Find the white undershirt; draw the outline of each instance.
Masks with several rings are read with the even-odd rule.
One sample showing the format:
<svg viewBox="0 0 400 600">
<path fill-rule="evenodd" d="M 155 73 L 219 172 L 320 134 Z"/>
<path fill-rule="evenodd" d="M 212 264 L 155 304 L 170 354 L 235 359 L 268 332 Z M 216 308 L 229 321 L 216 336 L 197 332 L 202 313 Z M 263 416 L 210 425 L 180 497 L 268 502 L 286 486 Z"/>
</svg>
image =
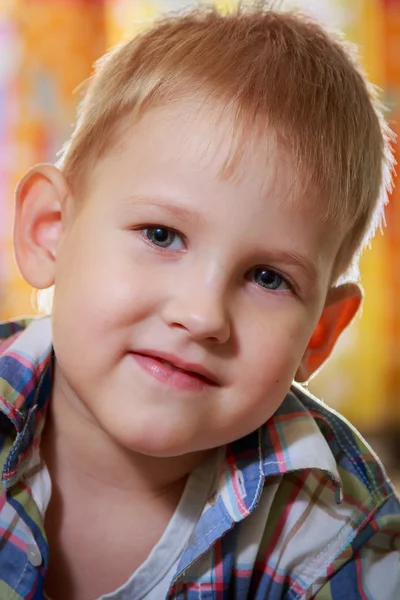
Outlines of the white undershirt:
<svg viewBox="0 0 400 600">
<path fill-rule="evenodd" d="M 160 600 L 166 597 L 180 559 L 199 519 L 209 496 L 214 492 L 219 468 L 225 449 L 220 448 L 190 474 L 178 505 L 162 536 L 150 553 L 146 560 L 142 563 L 125 583 L 113 592 L 101 596 L 100 600 Z M 37 505 L 43 519 L 51 497 L 51 480 L 47 469 L 44 465 L 27 483 L 31 488 L 33 498 Z"/>
</svg>

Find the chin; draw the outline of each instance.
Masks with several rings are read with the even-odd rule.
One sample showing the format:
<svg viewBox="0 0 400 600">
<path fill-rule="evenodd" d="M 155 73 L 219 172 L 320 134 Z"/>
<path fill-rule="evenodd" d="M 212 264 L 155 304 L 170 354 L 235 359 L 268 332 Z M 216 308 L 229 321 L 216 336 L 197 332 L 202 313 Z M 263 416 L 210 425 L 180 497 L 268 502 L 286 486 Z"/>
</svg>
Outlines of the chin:
<svg viewBox="0 0 400 600">
<path fill-rule="evenodd" d="M 163 431 L 164 432 L 157 431 L 157 427 L 153 426 L 150 430 L 146 427 L 140 432 L 125 428 L 121 429 L 108 429 L 108 433 L 117 444 L 129 451 L 155 458 L 168 458 L 183 455 L 193 451 L 193 449 L 186 446 L 176 433 L 174 434 Z"/>
</svg>

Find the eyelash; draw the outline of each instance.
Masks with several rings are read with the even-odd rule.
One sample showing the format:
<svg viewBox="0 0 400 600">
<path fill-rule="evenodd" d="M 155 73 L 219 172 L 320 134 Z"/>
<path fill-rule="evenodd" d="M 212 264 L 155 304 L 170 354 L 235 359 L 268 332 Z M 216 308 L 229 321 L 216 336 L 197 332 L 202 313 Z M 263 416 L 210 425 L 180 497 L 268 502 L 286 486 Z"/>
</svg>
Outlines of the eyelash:
<svg viewBox="0 0 400 600">
<path fill-rule="evenodd" d="M 140 232 L 144 241 L 154 248 L 161 251 L 166 251 L 170 249 L 167 247 L 160 246 L 151 241 L 147 236 L 145 232 L 149 230 L 163 230 L 178 237 L 185 243 L 185 236 L 175 229 L 157 224 L 158 225 L 148 225 L 135 229 Z M 288 278 L 277 270 L 263 265 L 254 267 L 248 272 L 250 273 L 264 270 L 280 278 L 290 291 L 296 295 L 298 295 L 297 286 Z M 258 286 L 263 289 L 276 292 L 277 293 L 282 293 L 282 290 L 275 289 L 271 289 L 261 285 Z M 179 252 L 183 250 L 171 250 Z M 257 282 L 252 281 L 257 285 Z"/>
<path fill-rule="evenodd" d="M 169 250 L 169 247 L 164 247 L 156 244 L 149 239 L 145 234 L 146 230 L 157 230 L 157 229 L 166 231 L 170 234 L 172 234 L 178 237 L 182 240 L 183 244 L 185 244 L 185 236 L 178 231 L 170 227 L 165 226 L 157 224 L 155 225 L 148 225 L 137 228 L 145 242 L 161 251 L 165 251 Z"/>
</svg>

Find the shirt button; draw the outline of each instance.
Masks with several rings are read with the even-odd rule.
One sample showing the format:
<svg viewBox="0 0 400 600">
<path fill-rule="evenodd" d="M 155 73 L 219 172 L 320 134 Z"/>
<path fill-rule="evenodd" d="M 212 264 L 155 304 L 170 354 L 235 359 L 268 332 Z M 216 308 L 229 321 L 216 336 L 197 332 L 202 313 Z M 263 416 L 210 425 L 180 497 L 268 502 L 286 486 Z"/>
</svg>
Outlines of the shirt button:
<svg viewBox="0 0 400 600">
<path fill-rule="evenodd" d="M 27 545 L 27 556 L 28 560 L 32 566 L 37 567 L 39 567 L 42 563 L 42 557 L 40 552 L 36 545 L 35 545 L 31 543 Z"/>
</svg>

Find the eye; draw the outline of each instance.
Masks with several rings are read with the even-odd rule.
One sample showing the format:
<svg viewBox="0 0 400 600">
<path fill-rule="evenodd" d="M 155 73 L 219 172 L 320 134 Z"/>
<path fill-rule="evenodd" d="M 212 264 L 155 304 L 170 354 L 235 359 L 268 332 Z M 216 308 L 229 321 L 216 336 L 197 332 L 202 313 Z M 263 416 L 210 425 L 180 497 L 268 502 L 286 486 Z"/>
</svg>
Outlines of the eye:
<svg viewBox="0 0 400 600">
<path fill-rule="evenodd" d="M 252 270 L 249 275 L 249 279 L 253 281 L 257 284 L 266 289 L 274 291 L 279 290 L 286 290 L 291 289 L 291 286 L 287 280 L 277 272 L 271 269 L 264 267 L 257 267 Z"/>
<path fill-rule="evenodd" d="M 183 240 L 181 235 L 175 231 L 169 228 L 161 226 L 155 226 L 151 227 L 147 227 L 142 230 L 144 234 L 148 241 L 157 246 L 161 248 L 167 248 L 173 250 L 180 250 L 184 248 Z"/>
</svg>

